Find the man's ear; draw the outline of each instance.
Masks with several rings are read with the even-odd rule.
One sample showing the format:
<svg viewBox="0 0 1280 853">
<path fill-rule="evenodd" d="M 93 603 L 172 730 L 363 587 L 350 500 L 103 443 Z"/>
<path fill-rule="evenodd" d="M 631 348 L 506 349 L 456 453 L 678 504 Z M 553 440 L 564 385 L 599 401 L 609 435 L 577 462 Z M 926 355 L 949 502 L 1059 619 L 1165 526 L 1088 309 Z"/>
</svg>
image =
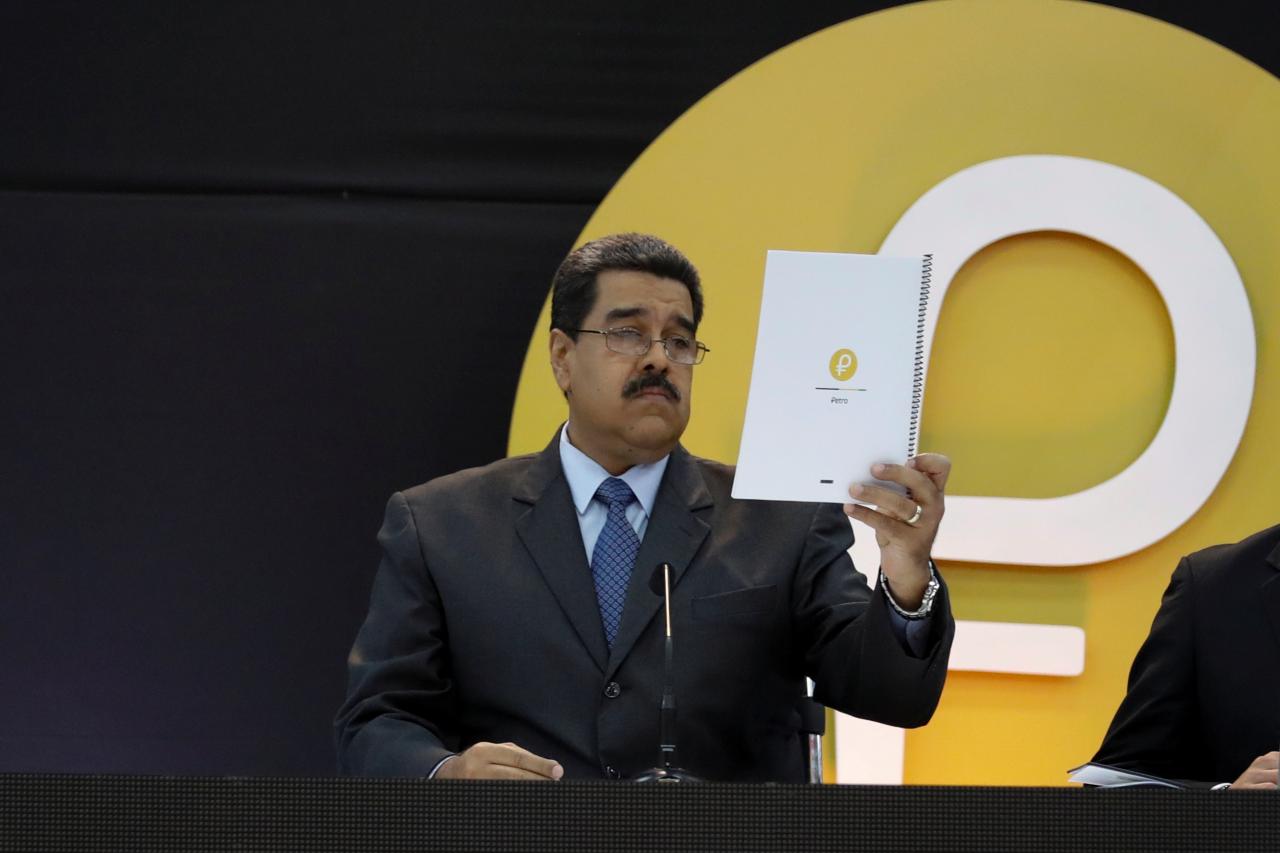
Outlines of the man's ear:
<svg viewBox="0 0 1280 853">
<path fill-rule="evenodd" d="M 550 362 L 556 382 L 563 393 L 567 396 L 570 390 L 571 364 L 571 356 L 575 348 L 575 342 L 564 332 L 559 329 L 552 329 L 550 336 Z"/>
</svg>

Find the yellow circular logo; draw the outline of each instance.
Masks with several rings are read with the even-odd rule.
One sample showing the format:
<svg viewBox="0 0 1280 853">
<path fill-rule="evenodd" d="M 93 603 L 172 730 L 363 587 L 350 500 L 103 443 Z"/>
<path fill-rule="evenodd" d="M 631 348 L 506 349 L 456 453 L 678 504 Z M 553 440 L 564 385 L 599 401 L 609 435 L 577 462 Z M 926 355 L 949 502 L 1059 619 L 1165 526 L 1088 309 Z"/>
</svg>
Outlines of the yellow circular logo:
<svg viewBox="0 0 1280 853">
<path fill-rule="evenodd" d="M 852 378 L 857 369 L 858 363 L 856 354 L 850 349 L 842 348 L 834 352 L 830 359 L 828 367 L 831 376 L 838 381 L 844 381 Z"/>
</svg>

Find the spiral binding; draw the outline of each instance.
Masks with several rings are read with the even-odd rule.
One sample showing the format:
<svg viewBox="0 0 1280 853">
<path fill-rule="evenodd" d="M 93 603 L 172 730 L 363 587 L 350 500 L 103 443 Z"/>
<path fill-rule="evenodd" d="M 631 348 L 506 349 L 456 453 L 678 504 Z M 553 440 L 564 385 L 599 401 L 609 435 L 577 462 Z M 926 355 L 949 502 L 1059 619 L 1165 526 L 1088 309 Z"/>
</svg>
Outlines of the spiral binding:
<svg viewBox="0 0 1280 853">
<path fill-rule="evenodd" d="M 921 283 L 917 321 L 915 359 L 907 454 L 908 459 L 915 455 L 917 447 L 923 392 L 925 367 L 924 358 L 926 316 L 931 286 L 932 266 L 933 254 L 925 254 L 922 258 Z"/>
</svg>

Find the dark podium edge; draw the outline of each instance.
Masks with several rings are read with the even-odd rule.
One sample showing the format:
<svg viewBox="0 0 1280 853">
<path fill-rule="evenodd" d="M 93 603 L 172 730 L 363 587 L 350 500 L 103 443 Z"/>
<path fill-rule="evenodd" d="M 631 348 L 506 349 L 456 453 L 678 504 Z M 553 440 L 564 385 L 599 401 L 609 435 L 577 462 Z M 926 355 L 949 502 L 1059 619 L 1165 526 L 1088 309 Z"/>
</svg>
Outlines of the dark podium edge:
<svg viewBox="0 0 1280 853">
<path fill-rule="evenodd" d="M 208 777 L 0 774 L 0 851 L 227 851 L 502 850 L 714 851 L 839 850 L 911 851 L 1250 850 L 1276 849 L 1280 799 L 1275 792 L 1222 792 L 1157 789 L 1087 790 L 1072 788 L 728 784 L 642 785 L 613 782 L 518 783 L 429 781 L 412 779 Z"/>
</svg>

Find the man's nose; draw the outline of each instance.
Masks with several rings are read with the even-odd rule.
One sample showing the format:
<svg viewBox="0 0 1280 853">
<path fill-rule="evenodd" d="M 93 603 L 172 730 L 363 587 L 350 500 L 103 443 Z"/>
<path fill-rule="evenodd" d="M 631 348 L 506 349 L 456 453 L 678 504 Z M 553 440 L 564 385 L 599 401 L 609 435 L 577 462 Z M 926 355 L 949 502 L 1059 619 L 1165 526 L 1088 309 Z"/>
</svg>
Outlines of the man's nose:
<svg viewBox="0 0 1280 853">
<path fill-rule="evenodd" d="M 653 340 L 648 351 L 641 359 L 641 370 L 667 373 L 671 363 L 666 353 L 664 344 L 658 340 Z"/>
</svg>

